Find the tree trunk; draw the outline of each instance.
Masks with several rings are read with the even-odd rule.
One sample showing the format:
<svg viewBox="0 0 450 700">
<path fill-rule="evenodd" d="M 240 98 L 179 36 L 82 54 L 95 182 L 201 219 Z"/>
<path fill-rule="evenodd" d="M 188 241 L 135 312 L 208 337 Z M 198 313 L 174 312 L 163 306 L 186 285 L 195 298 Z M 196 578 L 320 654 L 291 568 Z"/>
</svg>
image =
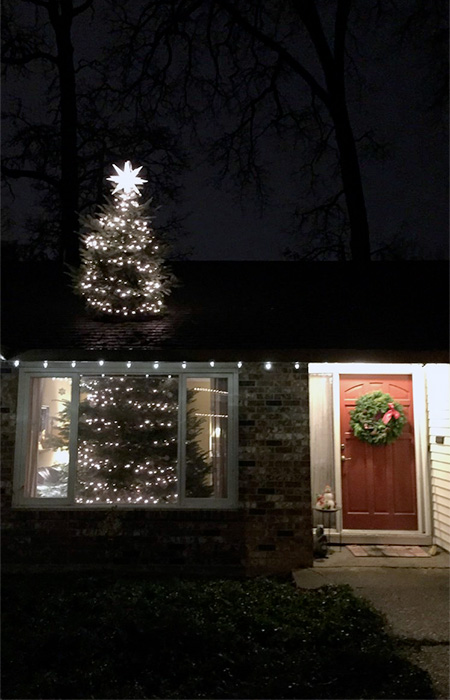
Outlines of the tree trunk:
<svg viewBox="0 0 450 700">
<path fill-rule="evenodd" d="M 334 48 L 327 39 L 317 7 L 317 0 L 296 0 L 295 5 L 300 18 L 308 32 L 321 64 L 327 88 L 327 92 L 323 99 L 332 119 L 335 130 L 336 143 L 339 153 L 339 163 L 346 202 L 350 229 L 350 245 L 353 262 L 370 262 L 370 234 L 358 155 L 347 106 L 345 84 L 345 39 L 351 3 L 349 0 L 341 0 L 336 6 Z"/>
<path fill-rule="evenodd" d="M 60 128 L 61 170 L 60 195 L 61 207 L 61 247 L 60 252 L 62 262 L 75 266 L 79 266 L 78 215 L 79 192 L 78 169 L 77 138 L 78 121 L 77 116 L 76 88 L 71 31 L 73 16 L 73 5 L 72 0 L 50 0 L 49 7 L 49 17 L 54 30 L 57 46 L 57 57 L 60 91 Z"/>
<path fill-rule="evenodd" d="M 353 262 L 370 262 L 370 234 L 358 155 L 345 100 L 332 101 L 330 108 L 331 115 L 334 123 L 336 141 L 339 152 L 340 167 L 343 186 L 346 202 L 350 228 L 350 245 Z"/>
</svg>

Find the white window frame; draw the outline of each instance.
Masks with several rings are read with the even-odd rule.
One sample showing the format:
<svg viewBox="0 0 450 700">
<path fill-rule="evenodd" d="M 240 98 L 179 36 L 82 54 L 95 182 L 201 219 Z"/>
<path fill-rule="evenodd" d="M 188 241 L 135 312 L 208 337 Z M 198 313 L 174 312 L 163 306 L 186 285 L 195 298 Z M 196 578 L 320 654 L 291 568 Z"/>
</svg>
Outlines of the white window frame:
<svg viewBox="0 0 450 700">
<path fill-rule="evenodd" d="M 123 510 L 148 509 L 152 510 L 203 509 L 225 509 L 237 508 L 238 411 L 238 371 L 235 364 L 223 363 L 212 363 L 134 362 L 100 362 L 80 361 L 76 362 L 48 361 L 37 363 L 21 363 L 19 378 L 13 490 L 13 506 L 18 508 L 90 510 L 117 508 Z M 96 376 L 109 375 L 177 376 L 179 384 L 178 443 L 178 502 L 171 504 L 75 504 L 75 490 L 79 396 L 79 380 L 82 375 Z M 184 442 L 186 415 L 186 382 L 187 378 L 226 378 L 228 382 L 228 408 L 229 412 L 227 446 L 227 498 L 188 498 L 183 495 L 186 476 Z M 51 498 L 25 497 L 24 492 L 28 454 L 28 430 L 30 415 L 30 401 L 31 379 L 36 378 L 48 378 L 53 377 L 72 378 L 71 421 L 69 444 L 69 467 L 68 496 L 63 498 Z"/>
</svg>

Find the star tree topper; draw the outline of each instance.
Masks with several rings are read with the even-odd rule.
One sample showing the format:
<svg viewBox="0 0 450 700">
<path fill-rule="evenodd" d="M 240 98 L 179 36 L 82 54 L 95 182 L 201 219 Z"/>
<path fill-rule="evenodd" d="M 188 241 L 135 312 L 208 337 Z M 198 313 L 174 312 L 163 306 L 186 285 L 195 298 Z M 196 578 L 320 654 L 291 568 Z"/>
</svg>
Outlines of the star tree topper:
<svg viewBox="0 0 450 700">
<path fill-rule="evenodd" d="M 117 166 L 113 164 L 117 174 L 106 178 L 116 183 L 116 186 L 112 193 L 113 194 L 121 190 L 123 190 L 125 194 L 129 194 L 133 191 L 139 194 L 137 186 L 143 184 L 148 181 L 138 176 L 138 174 L 143 166 L 141 166 L 133 170 L 130 161 L 126 161 L 123 171 Z"/>
</svg>

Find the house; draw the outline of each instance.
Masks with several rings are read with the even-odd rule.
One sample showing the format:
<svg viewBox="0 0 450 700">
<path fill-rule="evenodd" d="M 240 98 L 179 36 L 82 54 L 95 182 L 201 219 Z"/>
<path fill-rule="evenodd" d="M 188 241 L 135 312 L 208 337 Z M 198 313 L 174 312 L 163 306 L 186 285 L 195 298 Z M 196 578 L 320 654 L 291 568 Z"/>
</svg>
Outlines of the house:
<svg viewBox="0 0 450 700">
<path fill-rule="evenodd" d="M 283 573 L 313 564 L 313 523 L 324 522 L 332 540 L 347 543 L 434 543 L 450 549 L 450 369 L 448 351 L 448 265 L 438 262 L 376 263 L 364 267 L 345 263 L 263 262 L 173 262 L 178 283 L 168 300 L 166 315 L 139 321 L 92 318 L 50 263 L 6 267 L 3 282 L 2 444 L 3 566 L 6 571 L 103 570 L 231 576 Z M 403 407 L 408 422 L 399 439 L 389 446 L 362 445 L 349 431 L 348 416 L 358 396 L 374 390 L 384 391 Z M 315 495 L 329 484 L 339 507 L 335 514 L 314 511 Z"/>
</svg>

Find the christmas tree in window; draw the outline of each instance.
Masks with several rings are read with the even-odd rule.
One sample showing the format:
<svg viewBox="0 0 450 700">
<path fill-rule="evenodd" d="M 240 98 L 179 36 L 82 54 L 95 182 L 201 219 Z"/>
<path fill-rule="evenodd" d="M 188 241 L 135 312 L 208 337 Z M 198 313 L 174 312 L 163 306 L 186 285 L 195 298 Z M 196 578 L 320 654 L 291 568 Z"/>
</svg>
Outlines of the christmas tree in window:
<svg viewBox="0 0 450 700">
<path fill-rule="evenodd" d="M 83 375 L 80 379 L 75 491 L 75 503 L 91 505 L 177 505 L 180 491 L 190 498 L 208 498 L 213 496 L 214 467 L 211 457 L 204 449 L 204 434 L 210 430 L 207 421 L 193 409 L 196 390 L 186 391 L 185 448 L 186 478 L 182 489 L 180 484 L 179 445 L 179 382 L 177 377 L 166 375 L 153 376 L 131 375 Z M 71 402 L 66 402 L 58 421 L 58 433 L 52 446 L 58 448 L 69 443 Z M 42 489 L 44 496 L 60 495 L 52 492 L 53 484 L 48 477 Z"/>
<path fill-rule="evenodd" d="M 97 216 L 89 216 L 84 219 L 84 232 L 82 236 L 81 265 L 75 284 L 77 292 L 84 297 L 88 307 L 92 310 L 113 316 L 137 318 L 150 314 L 160 314 L 164 307 L 164 298 L 170 291 L 170 284 L 174 279 L 164 263 L 168 248 L 157 236 L 151 225 L 150 201 L 141 202 L 139 187 L 147 181 L 139 176 L 141 167 L 134 169 L 128 160 L 122 170 L 114 164 L 116 174 L 108 178 L 114 183 L 113 200 L 101 206 Z"/>
</svg>

